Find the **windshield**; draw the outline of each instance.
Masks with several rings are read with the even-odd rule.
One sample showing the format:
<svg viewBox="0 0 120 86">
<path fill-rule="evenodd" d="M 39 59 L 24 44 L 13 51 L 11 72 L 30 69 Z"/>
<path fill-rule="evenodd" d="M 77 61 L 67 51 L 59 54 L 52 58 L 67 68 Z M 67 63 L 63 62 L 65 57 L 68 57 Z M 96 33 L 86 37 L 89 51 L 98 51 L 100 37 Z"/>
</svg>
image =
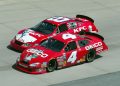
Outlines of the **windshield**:
<svg viewBox="0 0 120 86">
<path fill-rule="evenodd" d="M 29 29 L 39 32 L 41 32 L 43 34 L 51 34 L 54 30 L 56 27 L 56 25 L 54 25 L 48 22 L 41 22 L 35 26 Z"/>
<path fill-rule="evenodd" d="M 61 51 L 65 44 L 64 43 L 59 41 L 52 38 L 48 38 L 50 39 L 43 41 L 40 45 L 44 47 L 52 50 L 57 52 Z"/>
</svg>

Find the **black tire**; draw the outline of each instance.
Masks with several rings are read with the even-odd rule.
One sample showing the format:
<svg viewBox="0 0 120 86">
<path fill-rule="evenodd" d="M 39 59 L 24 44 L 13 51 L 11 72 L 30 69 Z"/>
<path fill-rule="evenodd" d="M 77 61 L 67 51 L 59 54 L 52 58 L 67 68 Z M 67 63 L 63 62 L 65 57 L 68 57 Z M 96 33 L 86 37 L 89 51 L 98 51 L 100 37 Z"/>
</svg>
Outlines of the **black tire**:
<svg viewBox="0 0 120 86">
<path fill-rule="evenodd" d="M 87 16 L 83 15 L 76 15 L 76 18 L 84 18 L 92 22 L 93 23 L 94 23 L 94 19 L 91 18 Z"/>
<path fill-rule="evenodd" d="M 85 60 L 87 61 L 85 62 L 89 62 L 87 63 L 94 61 L 96 55 L 96 51 L 92 49 L 91 48 L 86 56 Z"/>
<path fill-rule="evenodd" d="M 46 69 L 47 69 L 48 72 L 53 72 L 57 67 L 57 61 L 55 60 L 50 60 L 48 64 Z"/>
</svg>

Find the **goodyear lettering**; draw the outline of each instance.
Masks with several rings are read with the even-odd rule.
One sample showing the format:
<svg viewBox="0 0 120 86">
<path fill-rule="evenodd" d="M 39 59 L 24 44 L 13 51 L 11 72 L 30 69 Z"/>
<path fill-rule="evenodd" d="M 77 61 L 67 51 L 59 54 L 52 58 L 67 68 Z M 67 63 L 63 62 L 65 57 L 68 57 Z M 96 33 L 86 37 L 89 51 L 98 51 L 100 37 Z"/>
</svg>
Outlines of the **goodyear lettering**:
<svg viewBox="0 0 120 86">
<path fill-rule="evenodd" d="M 98 48 L 96 47 L 102 46 L 102 42 L 98 42 L 96 43 L 95 43 L 91 45 L 85 47 L 86 50 L 89 50 L 93 48 Z"/>
</svg>

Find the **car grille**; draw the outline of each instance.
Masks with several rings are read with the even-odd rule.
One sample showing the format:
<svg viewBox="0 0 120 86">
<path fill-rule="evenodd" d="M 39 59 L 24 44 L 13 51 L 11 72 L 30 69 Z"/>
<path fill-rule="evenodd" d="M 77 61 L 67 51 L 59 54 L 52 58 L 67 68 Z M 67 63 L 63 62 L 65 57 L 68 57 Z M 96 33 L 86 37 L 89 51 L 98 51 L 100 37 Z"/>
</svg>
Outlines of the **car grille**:
<svg viewBox="0 0 120 86">
<path fill-rule="evenodd" d="M 25 60 L 21 61 L 21 63 L 25 64 L 29 64 L 29 62 L 27 61 L 23 61 Z"/>
<path fill-rule="evenodd" d="M 18 65 L 25 68 L 28 68 L 28 66 L 20 63 Z"/>
<path fill-rule="evenodd" d="M 22 45 L 23 43 L 19 41 L 15 40 L 15 43 L 19 45 Z"/>
</svg>

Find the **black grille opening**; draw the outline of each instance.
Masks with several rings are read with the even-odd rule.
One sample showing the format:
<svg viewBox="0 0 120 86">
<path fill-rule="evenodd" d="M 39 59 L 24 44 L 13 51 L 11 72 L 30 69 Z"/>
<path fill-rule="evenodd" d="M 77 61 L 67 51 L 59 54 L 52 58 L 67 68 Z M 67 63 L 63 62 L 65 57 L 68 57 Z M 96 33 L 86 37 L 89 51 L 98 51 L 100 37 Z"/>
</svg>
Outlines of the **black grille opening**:
<svg viewBox="0 0 120 86">
<path fill-rule="evenodd" d="M 15 43 L 19 45 L 22 45 L 23 43 L 17 40 L 15 40 Z"/>
<path fill-rule="evenodd" d="M 25 60 L 21 61 L 23 64 L 29 64 L 29 62 L 27 61 L 23 61 Z"/>
</svg>

